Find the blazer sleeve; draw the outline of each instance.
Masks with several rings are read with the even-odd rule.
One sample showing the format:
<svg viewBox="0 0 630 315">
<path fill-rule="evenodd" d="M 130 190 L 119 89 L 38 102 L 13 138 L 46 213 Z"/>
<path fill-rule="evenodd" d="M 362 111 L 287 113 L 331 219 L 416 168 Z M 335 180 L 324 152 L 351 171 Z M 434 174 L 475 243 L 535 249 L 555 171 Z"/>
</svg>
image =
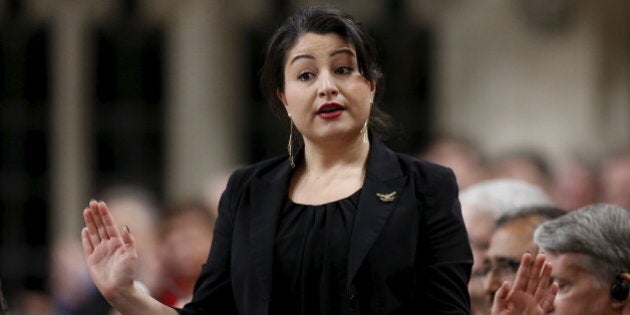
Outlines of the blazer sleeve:
<svg viewBox="0 0 630 315">
<path fill-rule="evenodd" d="M 431 314 L 470 314 L 470 299 L 467 287 L 470 276 L 473 259 L 458 199 L 458 187 L 452 170 L 439 167 L 437 174 L 429 182 L 428 190 L 425 195 L 423 217 L 421 249 L 424 257 L 421 268 L 418 273 L 423 292 L 423 304 L 432 310 Z"/>
<path fill-rule="evenodd" d="M 219 314 L 237 314 L 237 310 L 235 304 L 232 290 L 230 270 L 231 249 L 232 241 L 232 233 L 234 225 L 235 209 L 235 196 L 238 195 L 237 190 L 239 186 L 236 173 L 231 176 L 219 202 L 219 214 L 215 224 L 213 240 L 207 261 L 203 266 L 200 274 L 195 285 L 194 292 L 191 302 L 187 303 L 182 309 L 175 309 L 179 314 L 186 315 Z"/>
</svg>

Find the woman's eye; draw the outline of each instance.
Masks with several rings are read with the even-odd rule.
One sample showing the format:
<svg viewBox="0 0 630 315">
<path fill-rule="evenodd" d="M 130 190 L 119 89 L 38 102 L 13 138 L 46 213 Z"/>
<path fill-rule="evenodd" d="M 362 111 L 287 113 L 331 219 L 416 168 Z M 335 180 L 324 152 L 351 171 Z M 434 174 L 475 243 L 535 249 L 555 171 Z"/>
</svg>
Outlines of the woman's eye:
<svg viewBox="0 0 630 315">
<path fill-rule="evenodd" d="M 298 75 L 298 79 L 301 81 L 306 81 L 312 78 L 313 76 L 313 74 L 309 72 L 303 72 Z"/>
<path fill-rule="evenodd" d="M 339 74 L 348 74 L 352 72 L 354 70 L 351 67 L 347 66 L 342 66 L 337 68 L 336 68 L 335 72 Z"/>
</svg>

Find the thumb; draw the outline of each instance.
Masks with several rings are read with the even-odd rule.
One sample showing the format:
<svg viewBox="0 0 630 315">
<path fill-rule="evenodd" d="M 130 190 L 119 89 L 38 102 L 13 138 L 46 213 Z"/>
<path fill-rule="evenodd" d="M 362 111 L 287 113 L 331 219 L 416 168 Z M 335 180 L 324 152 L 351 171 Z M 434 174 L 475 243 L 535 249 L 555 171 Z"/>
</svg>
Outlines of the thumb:
<svg viewBox="0 0 630 315">
<path fill-rule="evenodd" d="M 122 230 L 122 239 L 124 244 L 130 246 L 134 246 L 135 244 L 135 240 L 133 236 L 131 234 L 129 227 L 126 225 L 125 224 Z"/>
<path fill-rule="evenodd" d="M 495 301 L 501 301 L 506 299 L 507 298 L 511 287 L 508 281 L 504 281 L 496 292 L 495 295 Z"/>
<path fill-rule="evenodd" d="M 500 314 L 506 307 L 507 302 L 507 298 L 510 290 L 510 284 L 506 281 L 504 281 L 496 292 L 494 298 L 491 309 L 491 313 L 494 315 L 496 314 Z"/>
</svg>

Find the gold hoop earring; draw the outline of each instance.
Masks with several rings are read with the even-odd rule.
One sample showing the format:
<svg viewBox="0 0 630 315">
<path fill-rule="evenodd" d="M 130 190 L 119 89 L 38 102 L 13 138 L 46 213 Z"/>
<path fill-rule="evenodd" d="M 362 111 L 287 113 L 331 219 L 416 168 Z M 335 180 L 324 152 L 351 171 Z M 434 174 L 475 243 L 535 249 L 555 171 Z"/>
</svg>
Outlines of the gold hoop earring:
<svg viewBox="0 0 630 315">
<path fill-rule="evenodd" d="M 368 120 L 366 120 L 363 127 L 361 131 L 362 135 L 362 141 L 363 143 L 367 143 L 369 142 L 368 133 Z"/>
<path fill-rule="evenodd" d="M 290 164 L 291 168 L 294 168 L 295 166 L 293 152 L 293 147 L 292 142 L 293 142 L 292 138 L 293 132 L 293 123 L 290 115 L 289 113 L 290 125 L 290 131 L 288 143 L 287 148 L 289 159 L 288 157 Z"/>
</svg>

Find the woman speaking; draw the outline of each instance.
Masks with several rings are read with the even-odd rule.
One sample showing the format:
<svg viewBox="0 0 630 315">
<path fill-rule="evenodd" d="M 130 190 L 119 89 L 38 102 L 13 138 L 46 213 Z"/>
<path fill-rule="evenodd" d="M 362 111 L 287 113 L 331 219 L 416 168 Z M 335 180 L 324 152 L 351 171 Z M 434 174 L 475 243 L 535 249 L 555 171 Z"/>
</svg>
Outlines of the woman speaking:
<svg viewBox="0 0 630 315">
<path fill-rule="evenodd" d="M 472 257 L 457 198 L 457 185 L 452 172 L 448 169 L 391 151 L 381 140 L 386 133 L 388 118 L 377 106 L 382 87 L 375 47 L 367 34 L 351 16 L 332 8 L 306 8 L 289 18 L 269 40 L 261 76 L 261 87 L 272 109 L 289 123 L 288 155 L 256 163 L 233 173 L 222 196 L 210 254 L 200 273 L 192 301 L 179 310 L 158 303 L 135 284 L 137 253 L 130 229 L 117 226 L 105 203 L 92 201 L 84 212 L 86 226 L 81 233 L 91 276 L 96 286 L 113 306 L 124 315 L 191 314 L 469 314 L 469 300 L 467 289 Z"/>
</svg>

